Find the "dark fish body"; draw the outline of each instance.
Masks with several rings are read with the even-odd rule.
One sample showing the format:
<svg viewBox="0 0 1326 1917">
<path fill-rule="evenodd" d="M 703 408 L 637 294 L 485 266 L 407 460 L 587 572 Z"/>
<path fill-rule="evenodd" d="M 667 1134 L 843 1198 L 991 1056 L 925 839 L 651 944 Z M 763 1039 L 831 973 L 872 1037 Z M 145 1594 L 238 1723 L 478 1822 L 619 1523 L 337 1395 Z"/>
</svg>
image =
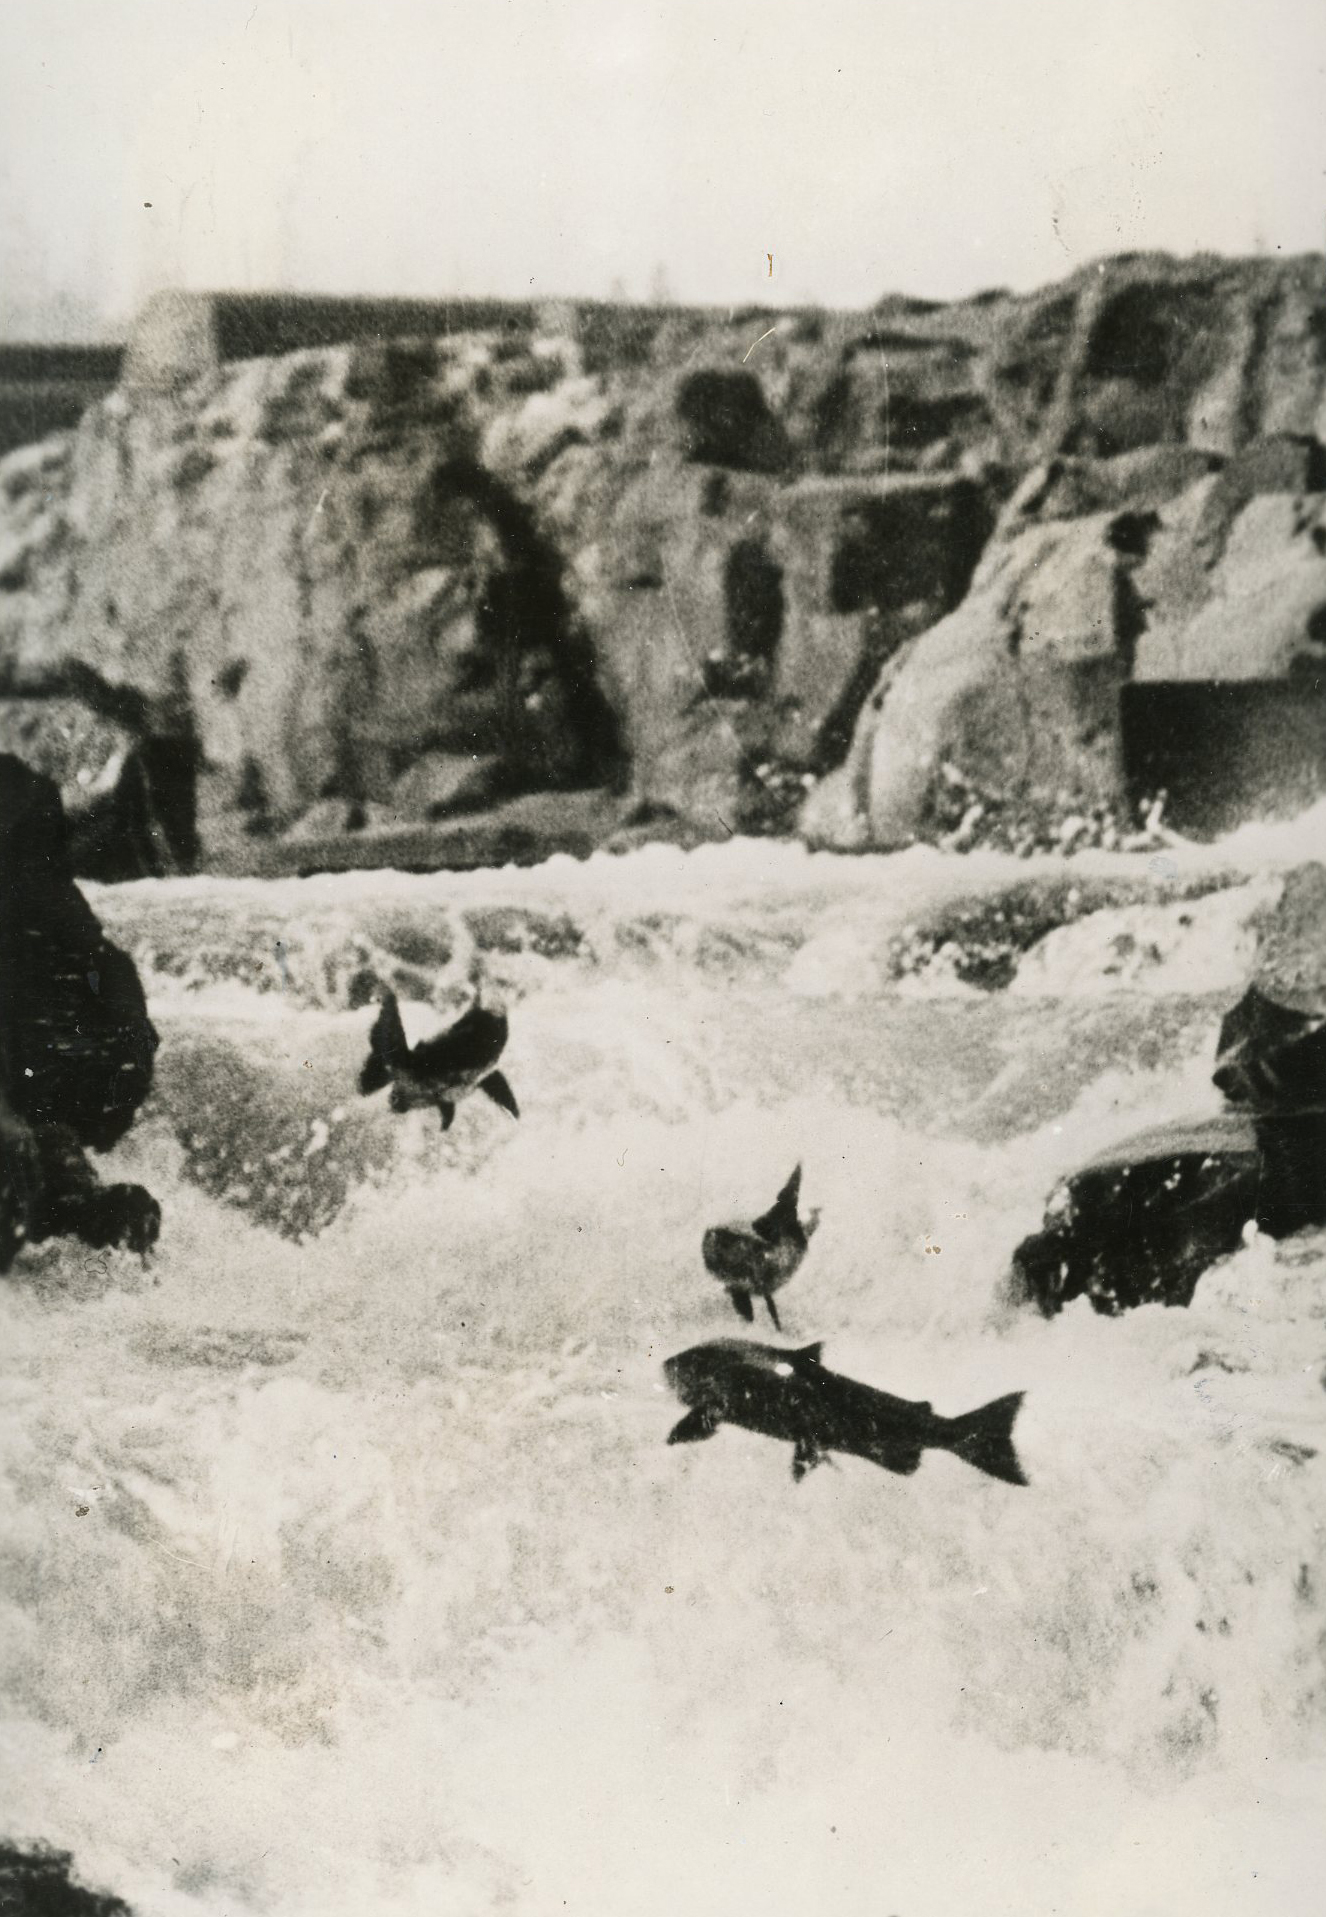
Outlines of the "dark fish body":
<svg viewBox="0 0 1326 1917">
<path fill-rule="evenodd" d="M 370 1054 L 360 1075 L 360 1091 L 368 1095 L 390 1084 L 390 1105 L 396 1111 L 433 1107 L 439 1110 L 444 1131 L 450 1127 L 458 1103 L 477 1088 L 515 1117 L 519 1116 L 516 1100 L 504 1075 L 494 1069 L 507 1043 L 509 1029 L 506 1014 L 475 1003 L 454 1024 L 435 1037 L 409 1046 L 394 993 L 386 992 L 371 1034 Z"/>
<path fill-rule="evenodd" d="M 794 1275 L 804 1258 L 819 1217 L 813 1212 L 803 1221 L 799 1213 L 801 1169 L 798 1165 L 768 1212 L 750 1221 L 735 1221 L 705 1230 L 701 1251 L 708 1272 L 726 1287 L 735 1309 L 748 1322 L 753 1322 L 753 1297 L 763 1298 L 775 1327 L 781 1329 L 773 1295 Z"/>
<path fill-rule="evenodd" d="M 710 1437 L 725 1422 L 793 1444 L 793 1477 L 798 1480 L 832 1453 L 847 1453 L 904 1476 L 916 1471 L 926 1449 L 947 1450 L 987 1474 L 1013 1484 L 1027 1483 L 1012 1443 L 1012 1429 L 1024 1394 L 1011 1394 L 955 1419 L 942 1417 L 927 1403 L 904 1400 L 824 1368 L 818 1342 L 796 1351 L 723 1338 L 696 1346 L 665 1361 L 664 1374 L 689 1411 L 669 1435 L 669 1443 L 694 1442 Z"/>
</svg>

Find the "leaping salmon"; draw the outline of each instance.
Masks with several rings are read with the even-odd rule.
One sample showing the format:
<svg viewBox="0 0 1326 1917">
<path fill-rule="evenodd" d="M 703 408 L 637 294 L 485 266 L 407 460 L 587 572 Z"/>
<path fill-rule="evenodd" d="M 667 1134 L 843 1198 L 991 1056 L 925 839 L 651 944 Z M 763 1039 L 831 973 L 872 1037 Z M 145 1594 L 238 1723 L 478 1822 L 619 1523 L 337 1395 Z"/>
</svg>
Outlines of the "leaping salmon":
<svg viewBox="0 0 1326 1917">
<path fill-rule="evenodd" d="M 359 1090 L 367 1096 L 390 1083 L 390 1107 L 397 1112 L 432 1106 L 439 1111 L 444 1132 L 451 1126 L 458 1103 L 477 1088 L 514 1117 L 520 1117 L 516 1099 L 505 1076 L 494 1068 L 509 1038 L 506 1013 L 485 1008 L 477 999 L 455 1023 L 433 1038 L 409 1046 L 396 996 L 389 990 L 383 993 L 381 1008 L 371 1034 L 370 1053 L 360 1075 Z"/>
<path fill-rule="evenodd" d="M 708 1440 L 724 1422 L 793 1443 L 792 1475 L 797 1482 L 834 1452 L 850 1453 L 903 1476 L 916 1472 L 926 1449 L 947 1450 L 982 1472 L 1015 1486 L 1028 1484 L 1013 1445 L 1012 1431 L 1024 1394 L 1015 1392 L 956 1418 L 941 1417 L 928 1403 L 904 1400 L 824 1368 L 818 1341 L 795 1351 L 728 1338 L 697 1345 L 665 1361 L 665 1378 L 689 1410 L 669 1434 L 669 1444 Z"/>
<path fill-rule="evenodd" d="M 726 1288 L 735 1310 L 747 1322 L 753 1322 L 753 1296 L 763 1299 L 776 1330 L 782 1328 L 772 1294 L 786 1284 L 801 1265 L 819 1220 L 819 1212 L 810 1212 L 803 1222 L 799 1212 L 801 1169 L 798 1164 L 769 1211 L 750 1221 L 734 1221 L 705 1230 L 701 1251 L 707 1270 Z"/>
</svg>

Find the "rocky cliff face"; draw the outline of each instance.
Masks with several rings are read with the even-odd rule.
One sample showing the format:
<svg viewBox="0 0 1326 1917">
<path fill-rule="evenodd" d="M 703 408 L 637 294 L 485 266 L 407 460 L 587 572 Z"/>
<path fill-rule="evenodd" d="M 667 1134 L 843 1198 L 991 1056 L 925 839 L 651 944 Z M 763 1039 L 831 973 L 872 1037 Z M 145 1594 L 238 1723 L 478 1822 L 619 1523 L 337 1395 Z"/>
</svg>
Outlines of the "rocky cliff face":
<svg viewBox="0 0 1326 1917">
<path fill-rule="evenodd" d="M 418 828 L 537 792 L 616 791 L 595 819 L 678 817 L 702 835 L 787 824 L 808 787 L 803 829 L 821 843 L 896 843 L 937 828 L 936 781 L 955 765 L 975 783 L 1107 803 L 1123 795 L 1118 689 L 1129 680 L 1315 679 L 1326 638 L 1326 262 L 1146 259 L 1113 260 L 1029 298 L 992 294 L 949 307 L 895 299 L 859 316 L 761 310 L 725 316 L 580 307 L 431 339 L 344 343 L 209 365 L 165 389 L 126 388 L 91 408 L 75 431 L 0 461 L 0 663 L 12 701 L 0 721 L 9 748 L 60 764 L 67 795 L 86 801 L 132 758 L 151 811 L 188 811 L 155 834 L 163 861 L 262 865 L 279 848 Z"/>
</svg>

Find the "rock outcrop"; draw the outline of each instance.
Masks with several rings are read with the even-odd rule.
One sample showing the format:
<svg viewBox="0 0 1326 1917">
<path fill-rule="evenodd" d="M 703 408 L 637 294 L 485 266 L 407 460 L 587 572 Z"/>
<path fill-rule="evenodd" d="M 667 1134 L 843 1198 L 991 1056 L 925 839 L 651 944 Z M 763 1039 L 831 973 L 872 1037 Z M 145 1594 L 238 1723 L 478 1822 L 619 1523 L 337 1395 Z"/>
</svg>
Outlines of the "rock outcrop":
<svg viewBox="0 0 1326 1917">
<path fill-rule="evenodd" d="M 147 315 L 120 390 L 89 409 L 76 430 L 0 462 L 0 675 L 12 698 L 98 694 L 89 710 L 122 728 L 63 787 L 72 813 L 129 776 L 153 859 L 260 868 L 293 829 L 323 841 L 329 802 L 343 838 L 423 827 L 532 792 L 612 789 L 630 818 L 675 819 L 684 834 L 787 827 L 809 787 L 802 829 L 816 843 L 893 845 L 936 830 L 936 784 L 948 765 L 978 785 L 1101 805 L 1129 797 L 1120 689 L 1254 680 L 1312 693 L 1326 642 L 1326 262 L 1143 258 L 1108 261 L 1036 296 L 991 294 L 948 306 L 892 298 L 864 315 L 489 306 L 371 314 L 346 338 L 348 302 L 185 302 Z M 434 337 L 388 334 L 387 323 L 443 326 Z"/>
<path fill-rule="evenodd" d="M 103 1917 L 134 1917 L 129 1905 L 112 1893 L 91 1889 L 79 1882 L 72 1854 L 41 1846 L 26 1849 L 0 1838 L 0 1909 L 9 1917 Z"/>
<path fill-rule="evenodd" d="M 1023 1240 L 1013 1255 L 1012 1293 L 1050 1317 L 1081 1295 L 1100 1313 L 1113 1314 L 1145 1303 L 1187 1306 L 1202 1275 L 1214 1262 L 1234 1251 L 1251 1225 L 1277 1240 L 1326 1223 L 1326 865 L 1312 864 L 1289 872 L 1277 901 L 1260 919 L 1250 985 L 1220 1025 L 1213 1082 L 1227 1103 L 1223 1113 L 1175 1123 L 1121 1143 L 1066 1179 L 1050 1194 L 1042 1229 Z"/>
<path fill-rule="evenodd" d="M 85 1147 L 106 1152 L 123 1137 L 150 1088 L 158 1040 L 134 962 L 105 934 L 72 878 L 64 817 L 55 784 L 8 755 L 0 754 L 0 1163 L 0 1272 L 7 1271 L 22 1243 L 71 1234 L 96 1247 L 121 1244 L 144 1253 L 156 1241 L 161 1215 L 155 1200 L 139 1186 L 101 1183 L 85 1156 Z"/>
<path fill-rule="evenodd" d="M 1225 824 L 1266 804 L 1293 805 L 1326 787 L 1326 751 L 1320 744 L 1326 627 L 1326 262 L 1199 264 L 1161 274 L 1152 261 L 1118 262 L 1074 287 L 1072 324 L 1057 323 L 1064 358 L 1053 394 L 1043 385 L 1044 425 L 1032 464 L 1006 502 L 963 602 L 885 666 L 861 715 L 846 763 L 815 795 L 803 824 L 817 843 L 896 845 L 937 830 L 947 768 L 995 794 L 1041 795 L 1065 813 L 1141 798 L 1176 780 L 1196 787 L 1184 824 Z M 1199 763 L 1190 771 L 1169 757 L 1176 718 L 1212 729 L 1188 747 Z M 1206 687 L 1239 684 L 1235 719 L 1217 737 Z M 1267 684 L 1287 691 L 1265 714 L 1275 738 L 1266 748 L 1245 739 Z M 1168 697 L 1148 726 L 1152 686 Z M 1312 705 L 1295 742 L 1294 708 Z M 1132 743 L 1119 714 L 1137 714 Z M 1165 750 L 1147 754 L 1154 733 Z"/>
</svg>

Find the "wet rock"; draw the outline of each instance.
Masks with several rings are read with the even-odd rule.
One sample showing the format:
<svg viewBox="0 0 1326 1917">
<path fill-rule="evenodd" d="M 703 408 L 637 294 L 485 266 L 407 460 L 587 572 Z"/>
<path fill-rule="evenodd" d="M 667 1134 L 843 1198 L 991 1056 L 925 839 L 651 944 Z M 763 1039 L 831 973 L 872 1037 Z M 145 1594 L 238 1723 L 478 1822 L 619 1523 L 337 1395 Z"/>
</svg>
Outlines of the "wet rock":
<svg viewBox="0 0 1326 1917">
<path fill-rule="evenodd" d="M 1315 861 L 1293 869 L 1285 878 L 1279 900 L 1260 926 L 1253 979 L 1262 995 L 1279 1005 L 1317 1017 L 1326 1017 L 1326 864 Z"/>
<path fill-rule="evenodd" d="M 1219 1118 L 1180 1123 L 1123 1143 L 1063 1182 L 1050 1197 L 1043 1229 L 1024 1240 L 1013 1256 L 1014 1293 L 1051 1315 L 1072 1299 L 1086 1294 L 1097 1310 L 1111 1313 L 1143 1302 L 1187 1305 L 1203 1270 L 1236 1247 L 1250 1222 L 1273 1239 L 1326 1224 L 1326 867 L 1314 863 L 1292 872 L 1260 927 L 1253 981 L 1221 1024 L 1214 1081 L 1230 1108 Z"/>
<path fill-rule="evenodd" d="M 83 1157 L 83 1147 L 106 1151 L 124 1135 L 150 1087 L 158 1041 L 133 961 L 107 938 L 73 880 L 65 819 L 56 785 L 8 755 L 0 755 L 0 974 L 5 982 L 0 1032 L 0 1252 L 8 1262 L 25 1236 L 42 1237 L 72 1232 L 91 1244 L 124 1243 L 143 1250 L 155 1235 L 155 1201 L 136 1187 L 103 1187 Z"/>
<path fill-rule="evenodd" d="M 71 875 L 65 820 L 55 786 L 10 757 L 0 755 L 0 897 L 4 899 L 3 940 L 7 993 L 4 1020 L 4 1086 L 14 1110 L 29 1123 L 68 1124 L 83 1143 L 106 1151 L 123 1136 L 150 1086 L 157 1036 L 147 1016 L 146 1002 L 133 962 L 105 936 Z"/>
<path fill-rule="evenodd" d="M 1258 1185 L 1258 1152 L 1251 1124 L 1232 1115 L 1209 1120 L 1174 1124 L 1112 1149 L 1061 1183 L 1048 1201 L 1043 1229 L 1024 1240 L 1013 1253 L 1013 1295 L 1051 1317 L 1078 1296 L 1086 1296 L 1096 1311 L 1112 1315 L 1147 1302 L 1186 1307 L 1201 1276 L 1215 1260 L 1236 1250 L 1255 1209 Z"/>
<path fill-rule="evenodd" d="M 1255 1123 L 1260 1162 L 1256 1215 L 1258 1228 L 1276 1240 L 1301 1230 L 1326 1225 L 1326 1114 L 1317 1113 L 1290 1117 L 1259 1117 Z"/>
<path fill-rule="evenodd" d="M 597 788 L 584 791 L 533 792 L 477 810 L 418 824 L 398 823 L 388 810 L 328 802 L 328 812 L 317 811 L 289 833 L 251 847 L 245 866 L 263 877 L 333 871 L 392 868 L 401 871 L 466 870 L 508 864 L 537 865 L 558 852 L 583 859 L 604 844 L 620 818 L 621 800 Z"/>
<path fill-rule="evenodd" d="M 1315 863 L 1290 873 L 1279 902 L 1262 927 L 1253 983 L 1221 1024 L 1214 1081 L 1232 1107 L 1253 1116 L 1261 1164 L 1256 1213 L 1259 1228 L 1278 1239 L 1304 1228 L 1326 1224 L 1326 867 Z"/>
<path fill-rule="evenodd" d="M 18 1161 L 24 1165 L 23 1185 L 11 1184 L 8 1200 L 0 1199 L 0 1270 L 8 1270 L 21 1243 L 37 1244 L 58 1237 L 74 1237 L 92 1249 L 124 1248 L 145 1258 L 160 1237 L 161 1206 L 142 1186 L 126 1183 L 102 1184 L 72 1129 L 50 1125 L 33 1128 L 33 1151 Z"/>
<path fill-rule="evenodd" d="M 0 696 L 0 748 L 56 782 L 65 814 L 71 867 L 75 875 L 108 883 L 189 870 L 196 858 L 194 764 L 188 734 L 155 729 L 140 702 L 117 693 L 93 672 L 64 670 L 44 678 L 51 692 L 37 696 Z"/>
<path fill-rule="evenodd" d="M 0 1910 L 8 1917 L 132 1917 L 130 1906 L 112 1894 L 88 1889 L 79 1884 L 73 1870 L 72 1854 L 41 1847 L 25 1849 L 0 1840 Z"/>
<path fill-rule="evenodd" d="M 1326 1016 L 1288 1007 L 1267 996 L 1262 989 L 1253 984 L 1221 1024 L 1214 1083 L 1236 1109 L 1263 1116 L 1289 1116 L 1326 1114 Z"/>
</svg>

